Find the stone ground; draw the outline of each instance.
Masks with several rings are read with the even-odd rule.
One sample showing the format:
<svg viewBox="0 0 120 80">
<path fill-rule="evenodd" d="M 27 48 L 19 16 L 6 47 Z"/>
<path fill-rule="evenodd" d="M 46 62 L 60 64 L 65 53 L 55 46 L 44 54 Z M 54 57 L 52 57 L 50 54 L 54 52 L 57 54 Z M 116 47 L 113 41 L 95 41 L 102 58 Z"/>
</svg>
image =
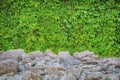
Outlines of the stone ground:
<svg viewBox="0 0 120 80">
<path fill-rule="evenodd" d="M 19 49 L 15 50 L 11 50 L 4 52 L 5 51 L 0 51 L 0 80 L 120 80 L 120 58 L 100 58 L 95 55 L 94 54 L 94 53 L 89 51 L 79 52 L 75 52 L 73 56 L 70 55 L 69 52 L 59 52 L 58 55 L 54 54 L 49 50 L 46 50 L 43 55 L 43 53 L 39 51 L 36 51 L 29 54 L 26 54 L 22 49 Z"/>
</svg>

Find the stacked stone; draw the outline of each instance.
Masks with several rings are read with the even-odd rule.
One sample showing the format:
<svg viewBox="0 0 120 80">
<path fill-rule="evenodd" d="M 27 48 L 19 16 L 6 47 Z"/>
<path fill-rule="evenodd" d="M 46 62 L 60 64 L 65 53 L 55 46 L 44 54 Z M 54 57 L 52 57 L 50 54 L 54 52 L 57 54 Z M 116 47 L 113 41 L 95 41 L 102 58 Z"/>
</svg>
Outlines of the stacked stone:
<svg viewBox="0 0 120 80">
<path fill-rule="evenodd" d="M 43 53 L 39 51 L 37 51 L 27 54 L 21 49 L 17 50 L 10 50 L 5 52 L 3 51 L 0 52 L 0 80 L 120 80 L 120 58 L 99 58 L 98 56 L 94 55 L 94 53 L 89 51 L 77 52 L 74 53 L 72 57 L 69 53 L 70 52 L 65 52 L 63 51 L 58 53 L 58 55 L 55 54 L 49 50 L 47 50 Z"/>
</svg>

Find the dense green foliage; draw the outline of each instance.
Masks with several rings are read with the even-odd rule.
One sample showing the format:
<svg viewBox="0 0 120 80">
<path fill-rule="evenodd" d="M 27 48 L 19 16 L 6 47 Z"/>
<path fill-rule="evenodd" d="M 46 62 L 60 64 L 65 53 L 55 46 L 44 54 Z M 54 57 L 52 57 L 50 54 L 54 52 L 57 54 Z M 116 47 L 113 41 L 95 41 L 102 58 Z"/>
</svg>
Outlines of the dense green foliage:
<svg viewBox="0 0 120 80">
<path fill-rule="evenodd" d="M 51 49 L 52 51 L 57 53 L 57 52 L 62 50 L 66 51 L 70 51 L 72 53 L 76 51 L 90 50 L 103 57 L 110 56 L 120 57 L 120 7 L 119 0 L 0 0 L 0 50 L 4 50 L 22 48 L 29 52 L 30 51 L 39 50 L 43 51 L 47 49 Z"/>
</svg>

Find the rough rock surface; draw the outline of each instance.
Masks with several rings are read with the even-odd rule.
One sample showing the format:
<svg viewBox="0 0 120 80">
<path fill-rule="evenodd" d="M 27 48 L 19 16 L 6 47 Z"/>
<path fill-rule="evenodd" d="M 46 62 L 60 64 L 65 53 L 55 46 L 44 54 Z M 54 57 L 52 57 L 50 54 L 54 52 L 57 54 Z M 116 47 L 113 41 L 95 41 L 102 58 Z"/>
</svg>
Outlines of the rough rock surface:
<svg viewBox="0 0 120 80">
<path fill-rule="evenodd" d="M 49 50 L 47 50 L 43 53 L 39 51 L 37 51 L 27 54 L 22 50 L 20 49 L 16 50 L 10 50 L 5 52 L 1 51 L 0 52 L 0 80 L 120 80 L 120 58 L 100 58 L 95 55 L 93 54 L 95 53 L 88 51 L 80 52 L 75 52 L 73 56 L 70 55 L 69 52 L 59 52 L 58 55 L 54 54 Z"/>
</svg>

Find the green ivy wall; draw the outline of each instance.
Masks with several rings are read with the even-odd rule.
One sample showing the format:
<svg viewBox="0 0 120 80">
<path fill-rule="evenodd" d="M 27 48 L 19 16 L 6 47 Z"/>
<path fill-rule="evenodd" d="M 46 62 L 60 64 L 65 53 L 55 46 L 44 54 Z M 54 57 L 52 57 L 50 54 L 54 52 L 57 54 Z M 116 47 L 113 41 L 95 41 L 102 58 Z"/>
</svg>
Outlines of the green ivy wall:
<svg viewBox="0 0 120 80">
<path fill-rule="evenodd" d="M 43 51 L 47 49 L 49 49 L 56 53 L 63 50 L 65 51 L 69 51 L 71 54 L 76 51 L 80 52 L 81 51 L 88 50 L 92 51 L 98 55 L 104 57 L 120 57 L 120 4 L 119 0 L 66 0 L 0 0 L 0 50 L 5 50 L 22 48 L 26 50 L 24 51 L 31 52 L 29 51 L 39 50 Z"/>
</svg>

